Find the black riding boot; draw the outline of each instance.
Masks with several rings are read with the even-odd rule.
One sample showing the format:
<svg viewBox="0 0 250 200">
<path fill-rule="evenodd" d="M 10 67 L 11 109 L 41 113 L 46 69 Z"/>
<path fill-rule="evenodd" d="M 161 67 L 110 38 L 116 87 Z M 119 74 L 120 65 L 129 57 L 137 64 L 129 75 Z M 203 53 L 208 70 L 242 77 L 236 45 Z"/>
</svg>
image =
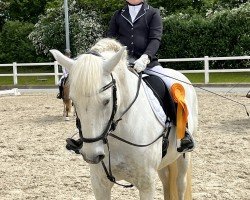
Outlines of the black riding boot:
<svg viewBox="0 0 250 200">
<path fill-rule="evenodd" d="M 193 151 L 193 150 L 195 147 L 195 143 L 193 138 L 187 129 L 186 129 L 184 138 L 181 139 L 181 143 L 179 148 L 177 148 L 177 151 L 181 153 L 184 153 Z"/>
<path fill-rule="evenodd" d="M 62 99 L 63 97 L 63 88 L 60 84 L 59 88 L 59 92 L 57 96 L 58 99 Z"/>
<path fill-rule="evenodd" d="M 82 148 L 83 142 L 80 138 L 76 140 L 72 138 L 67 138 L 66 141 L 67 145 L 66 143 L 66 148 L 67 150 L 71 150 L 75 152 L 76 154 L 80 154 L 79 150 Z M 79 134 L 82 135 L 82 133 L 80 120 L 77 116 L 76 121 L 76 126 L 78 129 L 79 130 Z"/>
</svg>

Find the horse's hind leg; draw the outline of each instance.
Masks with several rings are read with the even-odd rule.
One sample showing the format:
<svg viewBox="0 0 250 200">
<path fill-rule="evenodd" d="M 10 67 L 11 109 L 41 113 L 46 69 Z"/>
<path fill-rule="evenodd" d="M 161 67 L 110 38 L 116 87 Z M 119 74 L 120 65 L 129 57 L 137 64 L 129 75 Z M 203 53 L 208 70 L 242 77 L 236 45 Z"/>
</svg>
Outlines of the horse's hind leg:
<svg viewBox="0 0 250 200">
<path fill-rule="evenodd" d="M 71 109 L 71 104 L 70 100 L 64 100 L 64 116 L 66 121 L 70 120 L 69 119 L 69 113 Z"/>
<path fill-rule="evenodd" d="M 192 199 L 191 192 L 191 174 L 190 153 L 185 153 L 185 157 L 181 156 L 175 162 L 164 168 L 158 171 L 159 177 L 163 185 L 164 195 L 164 200 L 190 200 Z"/>
<path fill-rule="evenodd" d="M 63 101 L 63 118 L 66 114 L 66 106 Z"/>
<path fill-rule="evenodd" d="M 164 196 L 164 200 L 168 200 L 170 199 L 170 195 L 169 180 L 169 171 L 168 167 L 166 167 L 158 171 L 158 174 L 163 186 Z"/>
<path fill-rule="evenodd" d="M 187 200 L 192 199 L 191 186 L 191 153 L 186 153 L 185 156 L 180 156 L 177 160 L 178 175 L 177 176 L 177 184 L 179 200 Z"/>
</svg>

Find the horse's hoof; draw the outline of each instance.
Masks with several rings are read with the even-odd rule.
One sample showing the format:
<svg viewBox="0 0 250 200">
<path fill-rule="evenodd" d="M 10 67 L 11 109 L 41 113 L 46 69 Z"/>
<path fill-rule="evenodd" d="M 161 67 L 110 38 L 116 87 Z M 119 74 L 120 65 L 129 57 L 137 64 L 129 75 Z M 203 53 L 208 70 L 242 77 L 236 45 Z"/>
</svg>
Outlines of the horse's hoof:
<svg viewBox="0 0 250 200">
<path fill-rule="evenodd" d="M 69 121 L 71 119 L 69 117 L 65 117 L 65 121 Z"/>
</svg>

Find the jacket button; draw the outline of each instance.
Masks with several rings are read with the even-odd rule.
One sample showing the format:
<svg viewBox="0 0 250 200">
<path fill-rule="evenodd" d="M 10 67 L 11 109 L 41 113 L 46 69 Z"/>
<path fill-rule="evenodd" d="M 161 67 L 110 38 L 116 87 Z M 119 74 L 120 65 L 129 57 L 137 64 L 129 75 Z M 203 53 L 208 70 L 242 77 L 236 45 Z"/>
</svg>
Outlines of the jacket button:
<svg viewBox="0 0 250 200">
<path fill-rule="evenodd" d="M 132 45 L 135 43 L 131 42 Z"/>
<path fill-rule="evenodd" d="M 131 35 L 132 38 L 135 36 Z"/>
</svg>

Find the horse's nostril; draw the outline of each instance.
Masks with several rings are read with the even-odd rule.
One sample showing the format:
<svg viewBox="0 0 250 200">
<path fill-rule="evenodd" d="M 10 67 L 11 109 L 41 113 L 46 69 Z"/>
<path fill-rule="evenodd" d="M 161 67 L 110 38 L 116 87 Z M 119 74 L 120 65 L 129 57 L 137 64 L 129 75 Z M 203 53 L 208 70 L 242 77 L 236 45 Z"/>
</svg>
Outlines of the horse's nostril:
<svg viewBox="0 0 250 200">
<path fill-rule="evenodd" d="M 98 158 L 99 162 L 103 160 L 105 156 L 106 155 L 99 155 Z"/>
</svg>

